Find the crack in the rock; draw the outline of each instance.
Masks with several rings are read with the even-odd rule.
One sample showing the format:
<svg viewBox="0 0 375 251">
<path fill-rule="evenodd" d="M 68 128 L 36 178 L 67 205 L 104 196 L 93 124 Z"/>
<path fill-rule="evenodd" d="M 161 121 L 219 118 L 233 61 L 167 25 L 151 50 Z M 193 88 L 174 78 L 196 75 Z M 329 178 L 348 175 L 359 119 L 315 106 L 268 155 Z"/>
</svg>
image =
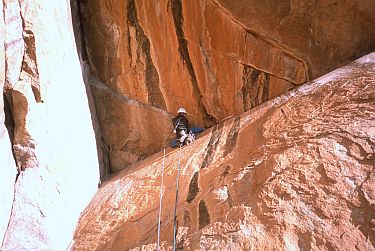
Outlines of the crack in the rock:
<svg viewBox="0 0 375 251">
<path fill-rule="evenodd" d="M 142 52 L 145 57 L 146 68 L 145 71 L 145 83 L 147 88 L 148 98 L 148 102 L 152 105 L 161 109 L 166 110 L 166 106 L 164 98 L 162 92 L 160 88 L 159 76 L 158 72 L 153 63 L 150 50 L 150 42 L 139 22 L 135 0 L 128 0 L 127 21 L 129 26 L 135 28 L 136 32 L 136 37 L 137 43 L 141 46 L 137 48 L 137 60 L 140 60 L 140 54 L 139 50 L 142 50 Z M 128 41 L 128 45 L 130 46 L 130 41 Z M 131 51 L 129 47 L 129 53 Z"/>
<path fill-rule="evenodd" d="M 133 223 L 137 222 L 141 220 L 147 216 L 151 213 L 159 209 L 157 206 L 156 208 L 154 208 L 148 211 L 148 212 L 141 216 L 135 219 L 129 220 Z"/>
<path fill-rule="evenodd" d="M 15 124 L 12 112 L 12 109 L 9 99 L 10 99 L 11 99 L 11 95 L 5 95 L 7 94 L 4 91 L 3 97 L 4 109 L 4 113 L 5 119 L 4 124 L 7 131 L 11 146 L 13 146 L 14 140 L 14 136 Z M 13 158 L 16 164 L 16 159 L 13 147 L 11 147 L 11 150 Z M 9 98 L 8 100 L 8 96 L 9 96 Z"/>
<path fill-rule="evenodd" d="M 92 86 L 99 89 L 109 92 L 109 93 L 117 98 L 124 100 L 126 102 L 133 102 L 140 106 L 144 109 L 152 109 L 159 112 L 164 114 L 168 116 L 171 116 L 171 114 L 165 110 L 162 109 L 151 105 L 152 104 L 146 104 L 136 100 L 130 98 L 122 94 L 115 91 L 106 85 L 99 81 L 95 79 L 90 79 L 92 80 L 88 83 Z M 95 94 L 94 97 L 95 99 Z"/>
<path fill-rule="evenodd" d="M 181 59 L 186 66 L 190 76 L 193 89 L 193 94 L 195 99 L 198 104 L 198 108 L 203 117 L 205 125 L 209 127 L 214 125 L 218 123 L 217 119 L 213 116 L 209 114 L 202 100 L 202 95 L 200 91 L 194 68 L 189 54 L 188 43 L 185 37 L 183 28 L 183 24 L 182 1 L 180 0 L 170 0 L 173 18 L 177 37 L 179 46 L 178 49 Z"/>
<path fill-rule="evenodd" d="M 237 140 L 240 127 L 240 120 L 241 120 L 240 116 L 236 116 L 238 117 L 235 117 L 231 128 L 226 140 L 225 148 L 223 156 L 227 156 L 228 154 L 232 152 L 235 147 L 237 143 Z"/>
<path fill-rule="evenodd" d="M 219 1 L 215 0 L 211 0 L 221 11 L 235 23 L 238 25 L 247 32 L 257 37 L 266 43 L 281 50 L 284 53 L 290 56 L 296 60 L 302 63 L 304 67 L 306 82 L 310 82 L 311 69 L 308 66 L 307 61 L 303 58 L 298 56 L 294 53 L 288 48 L 283 45 L 283 44 L 279 43 L 275 40 L 267 38 L 257 31 L 246 26 L 232 16 L 230 12 L 227 9 L 220 5 Z"/>
<path fill-rule="evenodd" d="M 75 9 L 77 13 L 78 17 L 78 27 L 80 35 L 79 36 L 79 41 L 81 45 L 81 51 L 82 53 L 80 54 L 82 58 L 83 62 L 84 61 L 88 60 L 88 55 L 86 38 L 85 35 L 86 31 L 83 24 L 84 17 L 83 14 L 83 9 L 81 6 L 81 0 L 77 0 L 76 2 L 77 6 Z M 72 10 L 73 12 L 73 7 Z"/>
</svg>

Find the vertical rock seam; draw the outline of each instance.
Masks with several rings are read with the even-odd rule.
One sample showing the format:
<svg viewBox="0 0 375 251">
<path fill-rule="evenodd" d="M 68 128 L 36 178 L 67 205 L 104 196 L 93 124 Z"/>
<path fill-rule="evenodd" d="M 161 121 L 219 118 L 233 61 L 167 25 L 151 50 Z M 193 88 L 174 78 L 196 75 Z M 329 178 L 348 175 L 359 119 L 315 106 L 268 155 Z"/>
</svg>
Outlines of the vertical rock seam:
<svg viewBox="0 0 375 251">
<path fill-rule="evenodd" d="M 12 111 L 11 105 L 5 94 L 3 94 L 4 110 L 5 119 L 4 123 L 8 133 L 9 138 L 11 142 L 11 145 L 13 145 L 14 137 L 14 132 L 15 124 L 13 116 Z M 12 151 L 13 153 L 13 149 L 12 147 Z M 13 154 L 14 156 L 14 153 Z"/>
<path fill-rule="evenodd" d="M 231 128 L 226 141 L 225 148 L 223 156 L 226 156 L 233 151 L 233 150 L 236 145 L 238 136 L 238 132 L 240 128 L 240 116 L 236 116 L 234 120 Z"/>
<path fill-rule="evenodd" d="M 76 25 L 73 26 L 76 40 L 76 47 L 81 59 L 84 61 L 88 60 L 87 43 L 85 37 L 85 28 L 84 28 L 82 20 L 84 19 L 82 12 L 81 2 L 82 1 L 79 0 L 75 1 L 76 6 L 75 4 L 71 7 L 72 17 L 73 17 L 77 16 L 78 20 L 73 20 L 73 25 L 76 21 Z M 73 13 L 76 12 L 76 14 Z M 75 33 L 80 33 L 78 34 Z"/>
<path fill-rule="evenodd" d="M 151 105 L 161 109 L 166 110 L 166 105 L 164 100 L 163 95 L 160 89 L 159 76 L 157 71 L 152 61 L 150 50 L 150 42 L 139 23 L 135 1 L 136 0 L 128 0 L 127 18 L 127 22 L 129 26 L 135 28 L 136 32 L 136 36 L 137 44 L 141 46 L 140 48 L 145 56 L 146 69 L 145 72 L 145 80 L 148 93 L 148 101 Z M 140 55 L 139 49 L 137 49 L 137 60 L 139 60 Z M 129 41 L 130 39 L 130 33 L 129 35 Z M 131 50 L 128 51 L 131 53 Z"/>
<path fill-rule="evenodd" d="M 242 75 L 243 83 L 242 91 L 243 99 L 243 103 L 244 111 L 247 111 L 256 106 L 268 100 L 269 98 L 269 74 L 260 71 L 250 66 L 245 65 L 243 71 L 243 77 Z"/>
<path fill-rule="evenodd" d="M 212 134 L 209 141 L 206 152 L 205 157 L 202 163 L 201 168 L 202 169 L 208 167 L 212 161 L 214 156 L 223 131 L 223 124 L 220 124 L 215 126 L 212 132 Z"/>
<path fill-rule="evenodd" d="M 213 126 L 219 122 L 211 115 L 207 111 L 202 101 L 202 96 L 200 93 L 195 73 L 190 57 L 187 44 L 184 33 L 183 28 L 182 4 L 181 0 L 170 0 L 172 11 L 173 19 L 175 24 L 175 28 L 179 46 L 178 50 L 182 60 L 185 63 L 191 78 L 191 82 L 193 86 L 193 94 L 198 104 L 198 108 L 203 117 L 204 122 L 206 126 Z"/>
</svg>

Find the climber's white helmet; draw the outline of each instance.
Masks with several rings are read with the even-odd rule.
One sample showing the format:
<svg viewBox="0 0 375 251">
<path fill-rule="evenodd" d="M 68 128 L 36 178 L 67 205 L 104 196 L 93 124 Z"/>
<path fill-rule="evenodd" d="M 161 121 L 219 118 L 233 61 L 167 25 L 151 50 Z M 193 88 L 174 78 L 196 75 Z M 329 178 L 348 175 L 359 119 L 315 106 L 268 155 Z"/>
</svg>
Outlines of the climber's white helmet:
<svg viewBox="0 0 375 251">
<path fill-rule="evenodd" d="M 186 108 L 182 108 L 182 107 L 178 109 L 177 113 L 182 113 L 186 114 L 187 113 L 185 109 Z"/>
</svg>

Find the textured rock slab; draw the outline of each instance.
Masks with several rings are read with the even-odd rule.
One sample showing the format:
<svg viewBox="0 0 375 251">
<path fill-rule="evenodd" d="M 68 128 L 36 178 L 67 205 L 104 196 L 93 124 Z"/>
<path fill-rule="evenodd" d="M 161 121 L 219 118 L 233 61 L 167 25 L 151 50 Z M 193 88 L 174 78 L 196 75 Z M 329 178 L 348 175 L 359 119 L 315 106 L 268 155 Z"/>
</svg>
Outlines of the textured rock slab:
<svg viewBox="0 0 375 251">
<path fill-rule="evenodd" d="M 373 192 L 375 129 L 374 118 L 375 113 L 375 54 L 373 53 L 349 65 L 339 69 L 293 91 L 272 100 L 240 116 L 230 119 L 208 131 L 192 145 L 181 150 L 168 150 L 165 160 L 160 153 L 133 166 L 116 176 L 101 188 L 83 214 L 75 234 L 72 250 L 155 250 L 157 238 L 157 223 L 160 188 L 164 191 L 161 224 L 161 250 L 171 249 L 173 237 L 173 218 L 176 178 L 179 158 L 181 162 L 181 172 L 177 210 L 178 230 L 177 247 L 188 250 L 262 250 L 266 249 L 279 250 L 289 249 L 314 250 L 375 250 L 375 213 Z M 161 182 L 163 160 L 165 168 L 163 188 Z"/>
</svg>

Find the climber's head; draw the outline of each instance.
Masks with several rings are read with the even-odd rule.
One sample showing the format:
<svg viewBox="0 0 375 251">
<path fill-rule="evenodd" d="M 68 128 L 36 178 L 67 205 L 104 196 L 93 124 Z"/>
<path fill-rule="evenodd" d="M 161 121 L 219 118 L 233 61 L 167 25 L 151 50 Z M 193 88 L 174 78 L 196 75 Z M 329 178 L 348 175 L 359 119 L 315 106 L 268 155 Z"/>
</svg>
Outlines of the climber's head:
<svg viewBox="0 0 375 251">
<path fill-rule="evenodd" d="M 186 111 L 185 108 L 182 107 L 178 109 L 177 113 L 180 115 L 184 115 L 185 116 L 186 115 Z"/>
</svg>

